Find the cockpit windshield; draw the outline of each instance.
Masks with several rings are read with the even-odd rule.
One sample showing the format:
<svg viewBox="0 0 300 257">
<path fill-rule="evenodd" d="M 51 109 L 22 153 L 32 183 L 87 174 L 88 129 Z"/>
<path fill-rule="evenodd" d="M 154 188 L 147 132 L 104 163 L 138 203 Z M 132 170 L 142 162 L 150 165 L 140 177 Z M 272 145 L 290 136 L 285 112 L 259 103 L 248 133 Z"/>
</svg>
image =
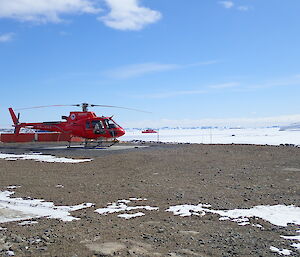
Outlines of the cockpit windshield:
<svg viewBox="0 0 300 257">
<path fill-rule="evenodd" d="M 113 120 L 109 119 L 105 119 L 103 120 L 107 128 L 112 129 L 113 128 L 117 128 L 118 126 Z"/>
</svg>

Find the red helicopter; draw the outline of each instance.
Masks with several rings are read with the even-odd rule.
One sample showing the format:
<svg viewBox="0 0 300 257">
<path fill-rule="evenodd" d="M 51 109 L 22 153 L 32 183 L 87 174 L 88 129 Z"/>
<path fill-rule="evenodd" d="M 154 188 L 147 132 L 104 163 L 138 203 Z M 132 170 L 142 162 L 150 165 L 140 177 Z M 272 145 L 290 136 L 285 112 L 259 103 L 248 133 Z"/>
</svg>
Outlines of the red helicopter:
<svg viewBox="0 0 300 257">
<path fill-rule="evenodd" d="M 105 105 L 99 105 L 84 103 L 80 104 L 70 105 L 60 105 L 40 106 L 28 108 L 18 109 L 19 110 L 48 107 L 67 106 L 73 106 L 82 107 L 82 111 L 70 112 L 69 116 L 62 116 L 62 120 L 63 119 L 67 121 L 56 121 L 33 123 L 19 123 L 20 113 L 16 116 L 12 108 L 8 108 L 13 121 L 15 129 L 14 133 L 18 135 L 20 132 L 21 128 L 28 128 L 32 129 L 45 131 L 65 133 L 69 133 L 73 137 L 79 137 L 84 138 L 87 146 L 88 141 L 99 140 L 98 145 L 104 140 L 112 140 L 113 144 L 119 141 L 116 138 L 123 136 L 125 134 L 125 130 L 120 126 L 110 117 L 105 117 L 103 116 L 99 117 L 93 112 L 88 111 L 88 107 L 104 107 L 119 108 L 124 109 L 145 112 L 140 110 L 129 108 L 115 106 Z"/>
</svg>

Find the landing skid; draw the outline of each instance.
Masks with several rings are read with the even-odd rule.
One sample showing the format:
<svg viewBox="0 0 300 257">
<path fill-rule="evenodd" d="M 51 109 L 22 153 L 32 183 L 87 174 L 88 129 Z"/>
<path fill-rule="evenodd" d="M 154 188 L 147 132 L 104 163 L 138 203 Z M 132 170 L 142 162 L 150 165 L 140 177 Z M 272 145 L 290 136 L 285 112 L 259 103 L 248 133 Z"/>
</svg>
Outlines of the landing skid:
<svg viewBox="0 0 300 257">
<path fill-rule="evenodd" d="M 104 140 L 94 141 L 86 140 L 84 144 L 85 149 L 86 148 L 90 148 L 105 147 L 110 147 L 114 145 L 119 142 L 117 139 L 112 140 L 114 141 L 102 141 Z"/>
<path fill-rule="evenodd" d="M 106 147 L 104 148 L 110 147 L 120 142 L 118 141 L 120 140 L 115 139 L 111 141 L 98 140 L 94 141 L 96 140 L 87 140 L 89 139 L 85 140 L 84 144 L 84 148 L 89 148 Z M 69 141 L 68 149 L 69 148 L 71 148 L 71 141 Z"/>
</svg>

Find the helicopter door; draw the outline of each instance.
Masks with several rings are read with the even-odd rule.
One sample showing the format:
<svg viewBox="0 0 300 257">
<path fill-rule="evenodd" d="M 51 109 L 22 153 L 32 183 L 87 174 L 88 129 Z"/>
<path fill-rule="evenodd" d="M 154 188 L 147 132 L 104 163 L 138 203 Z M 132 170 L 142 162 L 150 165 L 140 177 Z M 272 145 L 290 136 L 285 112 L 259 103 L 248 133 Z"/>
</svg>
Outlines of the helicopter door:
<svg viewBox="0 0 300 257">
<path fill-rule="evenodd" d="M 92 126 L 94 134 L 105 134 L 105 132 L 104 127 L 101 121 L 99 120 L 93 120 L 92 122 Z"/>
</svg>

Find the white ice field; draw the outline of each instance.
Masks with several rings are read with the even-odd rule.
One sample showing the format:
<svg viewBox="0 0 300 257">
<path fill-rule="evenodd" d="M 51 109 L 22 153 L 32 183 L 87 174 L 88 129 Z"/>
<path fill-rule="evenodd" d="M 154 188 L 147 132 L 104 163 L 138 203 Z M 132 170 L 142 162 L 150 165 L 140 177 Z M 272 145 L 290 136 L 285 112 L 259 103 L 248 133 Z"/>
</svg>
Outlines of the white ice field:
<svg viewBox="0 0 300 257">
<path fill-rule="evenodd" d="M 120 139 L 124 141 L 140 140 L 147 141 L 155 141 L 181 143 L 225 144 L 247 144 L 270 145 L 291 144 L 300 145 L 300 131 L 290 130 L 280 131 L 278 127 L 273 128 L 221 128 L 203 129 L 199 128 L 193 129 L 186 128 L 168 129 L 160 129 L 157 134 L 145 134 L 139 129 L 130 129 L 126 130 L 126 134 Z"/>
</svg>

